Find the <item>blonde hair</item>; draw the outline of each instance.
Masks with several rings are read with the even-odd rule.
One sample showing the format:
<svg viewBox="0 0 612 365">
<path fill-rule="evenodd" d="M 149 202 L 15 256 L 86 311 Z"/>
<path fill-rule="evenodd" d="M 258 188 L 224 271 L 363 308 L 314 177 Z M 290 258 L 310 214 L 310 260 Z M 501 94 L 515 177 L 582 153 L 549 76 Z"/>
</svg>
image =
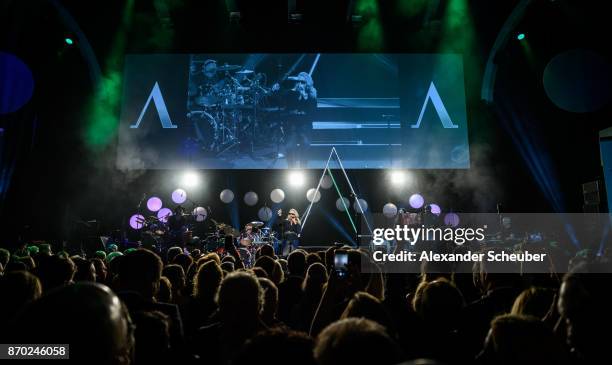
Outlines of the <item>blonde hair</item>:
<svg viewBox="0 0 612 365">
<path fill-rule="evenodd" d="M 294 214 L 296 217 L 296 221 L 297 219 L 298 224 L 301 224 L 301 220 L 300 219 L 299 214 L 296 209 L 292 208 L 288 211 L 287 219 L 289 219 L 289 214 Z"/>
</svg>

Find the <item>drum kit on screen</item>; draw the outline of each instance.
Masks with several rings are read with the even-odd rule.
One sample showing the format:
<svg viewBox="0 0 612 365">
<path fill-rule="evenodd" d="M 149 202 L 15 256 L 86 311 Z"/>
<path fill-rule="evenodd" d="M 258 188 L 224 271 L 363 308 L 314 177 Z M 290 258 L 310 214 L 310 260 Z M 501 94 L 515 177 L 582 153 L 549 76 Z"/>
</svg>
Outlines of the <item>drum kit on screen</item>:
<svg viewBox="0 0 612 365">
<path fill-rule="evenodd" d="M 187 117 L 193 122 L 196 138 L 204 151 L 219 155 L 239 145 L 243 145 L 253 151 L 254 145 L 261 145 L 270 144 L 274 138 L 271 134 L 268 126 L 259 123 L 260 117 L 258 113 L 265 113 L 268 109 L 262 107 L 264 98 L 271 93 L 272 89 L 265 86 L 266 78 L 265 74 L 255 72 L 242 66 L 225 64 L 216 68 L 216 75 L 222 75 L 213 82 L 208 82 L 197 86 L 197 93 L 192 99 Z"/>
</svg>

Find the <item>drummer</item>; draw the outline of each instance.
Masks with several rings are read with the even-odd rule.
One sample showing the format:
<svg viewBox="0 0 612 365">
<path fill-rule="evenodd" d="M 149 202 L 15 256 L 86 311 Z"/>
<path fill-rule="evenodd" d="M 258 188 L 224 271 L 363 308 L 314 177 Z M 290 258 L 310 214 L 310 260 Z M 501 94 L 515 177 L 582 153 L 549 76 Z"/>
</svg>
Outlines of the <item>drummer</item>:
<svg viewBox="0 0 612 365">
<path fill-rule="evenodd" d="M 247 223 L 244 228 L 240 236 L 240 241 L 243 245 L 244 246 L 248 246 L 254 242 L 258 238 L 258 234 L 254 231 L 254 227 L 252 223 Z M 246 243 L 248 243 L 248 244 L 243 244 Z"/>
</svg>

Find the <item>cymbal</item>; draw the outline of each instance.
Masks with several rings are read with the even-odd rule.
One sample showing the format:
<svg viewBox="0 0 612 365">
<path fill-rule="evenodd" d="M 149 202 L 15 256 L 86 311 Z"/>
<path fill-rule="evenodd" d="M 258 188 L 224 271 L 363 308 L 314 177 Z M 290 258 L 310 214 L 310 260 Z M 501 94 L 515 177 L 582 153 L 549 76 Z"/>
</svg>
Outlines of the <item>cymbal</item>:
<svg viewBox="0 0 612 365">
<path fill-rule="evenodd" d="M 221 223 L 217 225 L 217 227 L 220 231 L 221 230 L 227 235 L 239 236 L 239 231 L 235 229 L 235 228 L 224 223 Z"/>
<path fill-rule="evenodd" d="M 244 69 L 235 73 L 238 74 L 251 74 L 255 72 L 252 70 Z"/>
<path fill-rule="evenodd" d="M 264 224 L 263 222 L 259 221 L 251 221 L 253 222 L 248 223 L 252 226 L 256 228 L 262 227 Z"/>
<path fill-rule="evenodd" d="M 243 66 L 237 65 L 226 65 L 228 64 L 221 66 L 217 67 L 217 71 L 234 71 L 239 69 Z"/>
</svg>

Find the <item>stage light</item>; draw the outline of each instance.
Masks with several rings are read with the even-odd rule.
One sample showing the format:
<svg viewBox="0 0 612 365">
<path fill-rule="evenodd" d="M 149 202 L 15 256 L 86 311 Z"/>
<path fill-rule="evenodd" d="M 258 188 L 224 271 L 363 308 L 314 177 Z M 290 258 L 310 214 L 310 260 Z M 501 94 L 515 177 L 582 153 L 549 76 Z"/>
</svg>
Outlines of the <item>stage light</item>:
<svg viewBox="0 0 612 365">
<path fill-rule="evenodd" d="M 404 172 L 400 171 L 391 171 L 389 177 L 390 181 L 392 185 L 400 186 L 404 184 L 407 180 L 406 175 Z"/>
<path fill-rule="evenodd" d="M 67 37 L 64 40 L 67 45 L 73 45 L 74 43 L 74 42 L 71 38 Z"/>
<path fill-rule="evenodd" d="M 285 194 L 283 190 L 281 189 L 275 188 L 270 194 L 270 199 L 275 203 L 281 203 L 285 198 Z"/>
<path fill-rule="evenodd" d="M 173 212 L 168 208 L 162 208 L 157 212 L 157 216 L 160 221 L 164 223 L 166 223 L 168 222 L 168 218 L 173 215 Z"/>
<path fill-rule="evenodd" d="M 398 209 L 396 205 L 392 203 L 388 203 L 383 206 L 383 215 L 387 218 L 393 218 L 397 215 L 398 211 Z"/>
<path fill-rule="evenodd" d="M 160 209 L 161 209 L 163 205 L 161 199 L 157 197 L 152 197 L 148 199 L 147 204 L 147 208 L 152 212 L 156 212 Z"/>
<path fill-rule="evenodd" d="M 437 216 L 441 214 L 441 210 L 440 206 L 434 203 L 430 204 L 429 203 L 429 207 L 432 214 L 437 215 Z"/>
<path fill-rule="evenodd" d="M 316 190 L 315 188 L 312 188 L 308 190 L 306 194 L 306 197 L 309 202 L 317 203 L 321 198 L 321 192 Z"/>
<path fill-rule="evenodd" d="M 232 190 L 228 189 L 224 189 L 220 194 L 220 199 L 222 202 L 227 204 L 232 202 L 234 198 L 234 194 Z"/>
<path fill-rule="evenodd" d="M 297 171 L 295 170 L 288 173 L 288 182 L 290 186 L 295 187 L 300 187 L 304 185 L 306 179 L 303 171 Z"/>
<path fill-rule="evenodd" d="M 187 199 L 187 194 L 185 190 L 179 188 L 179 189 L 174 190 L 171 195 L 172 201 L 177 204 L 183 204 Z"/>
<path fill-rule="evenodd" d="M 258 196 L 255 192 L 251 191 L 245 194 L 244 199 L 245 204 L 246 204 L 249 206 L 253 206 L 257 204 L 258 200 Z"/>
<path fill-rule="evenodd" d="M 459 216 L 455 213 L 450 212 L 452 213 L 447 213 L 444 217 L 444 224 L 448 226 L 457 227 L 459 224 L 460 220 Z"/>
<path fill-rule="evenodd" d="M 353 208 L 357 213 L 362 214 L 367 211 L 368 207 L 368 202 L 363 199 L 359 198 L 358 201 L 356 199 L 353 204 Z"/>
<path fill-rule="evenodd" d="M 418 194 L 414 194 L 410 196 L 409 200 L 409 204 L 412 208 L 417 209 L 421 208 L 424 204 L 424 199 L 422 195 Z"/>
<path fill-rule="evenodd" d="M 522 41 L 526 37 L 525 33 L 519 33 L 516 37 L 517 40 Z"/>
<path fill-rule="evenodd" d="M 261 207 L 258 212 L 258 216 L 260 220 L 266 222 L 270 220 L 272 218 L 273 214 L 272 210 L 269 207 L 265 206 L 263 207 Z"/>
<path fill-rule="evenodd" d="M 129 223 L 130 227 L 136 230 L 138 230 L 144 227 L 145 219 L 141 214 L 135 214 L 130 217 Z"/>
<path fill-rule="evenodd" d="M 195 220 L 198 222 L 202 222 L 207 219 L 208 214 L 207 210 L 203 207 L 196 207 L 193 211 L 193 216 L 195 216 Z"/>
<path fill-rule="evenodd" d="M 200 175 L 197 173 L 193 171 L 187 171 L 182 175 L 181 184 L 185 186 L 186 187 L 195 187 L 199 185 L 200 183 Z"/>
</svg>

